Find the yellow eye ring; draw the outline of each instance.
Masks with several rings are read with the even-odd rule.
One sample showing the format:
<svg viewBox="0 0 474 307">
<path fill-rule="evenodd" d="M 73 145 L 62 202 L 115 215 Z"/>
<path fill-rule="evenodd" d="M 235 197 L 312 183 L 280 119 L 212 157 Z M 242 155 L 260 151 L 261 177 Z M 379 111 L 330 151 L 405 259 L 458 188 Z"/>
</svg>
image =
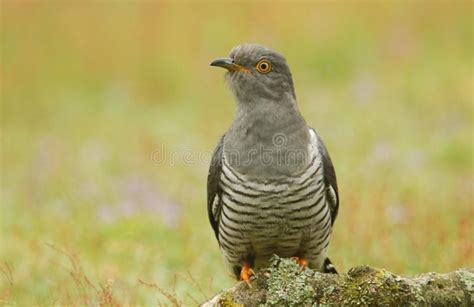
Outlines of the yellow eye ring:
<svg viewBox="0 0 474 307">
<path fill-rule="evenodd" d="M 271 64 L 268 60 L 261 60 L 257 63 L 256 67 L 257 71 L 263 74 L 269 73 L 272 69 L 272 65 Z"/>
</svg>

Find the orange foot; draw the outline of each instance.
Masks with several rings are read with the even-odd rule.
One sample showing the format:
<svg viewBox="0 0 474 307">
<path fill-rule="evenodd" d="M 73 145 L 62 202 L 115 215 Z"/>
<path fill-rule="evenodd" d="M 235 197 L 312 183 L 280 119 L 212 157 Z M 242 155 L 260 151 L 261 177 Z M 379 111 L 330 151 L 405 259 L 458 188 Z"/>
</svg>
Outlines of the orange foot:
<svg viewBox="0 0 474 307">
<path fill-rule="evenodd" d="M 250 277 L 253 275 L 255 275 L 255 273 L 249 264 L 248 265 L 247 263 L 242 266 L 240 276 L 240 280 L 245 281 L 250 288 L 251 286 L 250 281 Z"/>
<path fill-rule="evenodd" d="M 307 267 L 309 263 L 308 262 L 306 258 L 304 257 L 299 257 L 295 256 L 295 257 L 290 258 L 296 261 L 295 262 L 299 264 L 302 267 Z"/>
</svg>

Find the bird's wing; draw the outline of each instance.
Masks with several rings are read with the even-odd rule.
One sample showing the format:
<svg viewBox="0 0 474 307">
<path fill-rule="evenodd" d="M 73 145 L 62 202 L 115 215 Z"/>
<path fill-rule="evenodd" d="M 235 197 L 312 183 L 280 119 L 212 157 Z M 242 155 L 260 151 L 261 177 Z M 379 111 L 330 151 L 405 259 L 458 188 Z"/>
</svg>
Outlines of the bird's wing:
<svg viewBox="0 0 474 307">
<path fill-rule="evenodd" d="M 208 215 L 210 223 L 214 231 L 217 239 L 218 235 L 218 221 L 220 213 L 221 207 L 220 195 L 221 195 L 220 187 L 219 183 L 222 169 L 222 165 L 223 143 L 224 137 L 223 135 L 219 142 L 214 151 L 211 162 L 208 175 L 207 186 L 208 197 L 207 200 Z"/>
<path fill-rule="evenodd" d="M 327 196 L 326 198 L 329 205 L 331 216 L 331 225 L 334 224 L 338 212 L 339 204 L 339 199 L 337 181 L 334 167 L 328 152 L 326 148 L 324 143 L 314 128 L 310 128 L 315 134 L 318 140 L 318 149 L 320 154 L 322 158 L 324 182 L 326 186 L 326 190 Z"/>
</svg>

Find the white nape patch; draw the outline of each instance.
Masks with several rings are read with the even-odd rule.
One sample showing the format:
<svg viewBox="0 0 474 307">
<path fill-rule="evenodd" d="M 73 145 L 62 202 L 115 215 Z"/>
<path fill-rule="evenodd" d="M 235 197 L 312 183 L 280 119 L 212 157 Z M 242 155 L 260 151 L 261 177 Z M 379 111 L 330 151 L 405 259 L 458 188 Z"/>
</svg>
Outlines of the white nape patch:
<svg viewBox="0 0 474 307">
<path fill-rule="evenodd" d="M 333 187 L 330 184 L 329 189 L 329 194 L 331 198 L 331 200 L 333 204 L 337 204 L 337 196 L 335 191 Z"/>
<path fill-rule="evenodd" d="M 216 217 L 218 213 L 217 213 L 220 200 L 219 196 L 216 194 L 213 200 L 211 211 L 212 209 L 212 213 L 215 218 Z"/>
<path fill-rule="evenodd" d="M 314 164 L 316 165 L 320 165 L 322 162 L 321 154 L 319 151 L 319 141 L 317 136 L 314 130 L 313 129 L 309 129 L 310 137 L 310 142 L 308 150 L 310 154 L 310 159 L 311 159 L 316 155 L 316 160 Z"/>
<path fill-rule="evenodd" d="M 314 130 L 313 129 L 309 129 L 310 137 L 310 144 L 309 144 L 311 151 L 309 152 L 314 152 L 315 149 L 317 153 L 318 151 L 319 153 L 318 146 L 319 144 L 317 136 Z"/>
</svg>

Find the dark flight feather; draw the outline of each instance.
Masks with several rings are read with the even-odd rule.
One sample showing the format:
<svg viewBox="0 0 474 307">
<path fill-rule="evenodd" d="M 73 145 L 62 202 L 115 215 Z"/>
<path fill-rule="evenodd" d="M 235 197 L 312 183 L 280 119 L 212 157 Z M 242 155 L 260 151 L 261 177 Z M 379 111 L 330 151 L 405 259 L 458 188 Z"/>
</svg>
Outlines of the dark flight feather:
<svg viewBox="0 0 474 307">
<path fill-rule="evenodd" d="M 207 184 L 207 203 L 208 215 L 210 223 L 215 233 L 216 238 L 218 238 L 218 224 L 219 214 L 221 207 L 220 201 L 216 205 L 218 207 L 213 209 L 214 198 L 219 197 L 220 200 L 221 190 L 219 182 L 220 180 L 222 169 L 222 162 L 223 144 L 224 136 L 222 136 L 220 140 L 213 153 L 208 175 Z"/>
<path fill-rule="evenodd" d="M 337 182 L 335 171 L 333 164 L 324 143 L 314 128 L 310 128 L 316 135 L 318 139 L 319 151 L 322 157 L 324 181 L 327 187 L 327 198 L 331 214 L 331 225 L 333 225 L 335 220 L 337 216 L 339 205 L 339 198 Z M 331 194 L 329 187 L 333 188 L 335 195 L 335 199 Z"/>
</svg>

